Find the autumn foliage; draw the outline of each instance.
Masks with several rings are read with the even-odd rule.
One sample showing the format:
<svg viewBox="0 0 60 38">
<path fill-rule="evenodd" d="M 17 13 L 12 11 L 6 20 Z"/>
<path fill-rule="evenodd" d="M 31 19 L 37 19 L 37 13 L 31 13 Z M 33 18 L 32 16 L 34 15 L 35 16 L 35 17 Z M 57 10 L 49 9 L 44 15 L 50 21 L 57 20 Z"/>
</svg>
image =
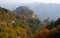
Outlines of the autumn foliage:
<svg viewBox="0 0 60 38">
<path fill-rule="evenodd" d="M 60 26 L 53 28 L 52 30 L 44 29 L 38 33 L 36 35 L 34 38 L 60 38 Z"/>
<path fill-rule="evenodd" d="M 5 9 L 0 7 L 0 38 L 60 38 L 60 18 L 57 20 L 48 24 L 47 22 L 47 24 L 44 22 L 42 22 L 37 18 L 30 17 L 18 14 L 15 13 L 10 11 L 10 10 Z M 31 11 L 28 13 L 32 12 L 34 11 Z M 26 11 L 27 11 L 27 10 L 26 9 Z"/>
</svg>

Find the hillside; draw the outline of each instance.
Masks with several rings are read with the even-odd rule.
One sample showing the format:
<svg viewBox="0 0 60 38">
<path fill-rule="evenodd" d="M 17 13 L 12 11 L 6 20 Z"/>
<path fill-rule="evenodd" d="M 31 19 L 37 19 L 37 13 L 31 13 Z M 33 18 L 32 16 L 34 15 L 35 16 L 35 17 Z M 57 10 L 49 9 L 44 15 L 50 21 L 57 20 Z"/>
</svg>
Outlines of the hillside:
<svg viewBox="0 0 60 38">
<path fill-rule="evenodd" d="M 35 16 L 34 11 L 29 8 L 30 7 L 25 6 L 21 6 L 19 7 L 12 11 L 21 15 L 26 15 L 24 16 L 32 17 L 34 14 L 34 18 Z"/>
<path fill-rule="evenodd" d="M 0 7 L 0 38 L 21 38 L 19 37 L 23 38 L 28 38 L 32 37 L 34 33 L 38 30 L 40 30 L 40 22 L 38 18 L 29 17 L 27 16 L 15 13 L 7 9 L 3 8 Z M 28 36 L 29 37 L 27 37 L 27 36 Z"/>
<path fill-rule="evenodd" d="M 37 18 L 34 18 L 30 16 L 30 17 L 23 14 L 24 15 L 17 13 L 13 12 L 7 9 L 3 8 L 0 7 L 0 38 L 60 38 L 60 18 L 56 19 L 58 20 L 52 21 L 54 20 L 50 21 L 49 22 L 49 18 L 42 22 L 42 21 Z"/>
</svg>

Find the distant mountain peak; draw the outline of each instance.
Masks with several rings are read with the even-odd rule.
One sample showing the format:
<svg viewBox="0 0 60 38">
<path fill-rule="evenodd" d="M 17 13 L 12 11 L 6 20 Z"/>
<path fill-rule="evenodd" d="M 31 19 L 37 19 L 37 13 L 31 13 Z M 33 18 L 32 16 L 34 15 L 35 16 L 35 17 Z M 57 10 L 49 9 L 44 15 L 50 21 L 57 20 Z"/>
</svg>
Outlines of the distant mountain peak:
<svg viewBox="0 0 60 38">
<path fill-rule="evenodd" d="M 34 13 L 35 12 L 28 7 L 26 6 L 21 6 L 19 7 L 13 11 L 19 14 L 31 17 L 33 17 Z"/>
</svg>

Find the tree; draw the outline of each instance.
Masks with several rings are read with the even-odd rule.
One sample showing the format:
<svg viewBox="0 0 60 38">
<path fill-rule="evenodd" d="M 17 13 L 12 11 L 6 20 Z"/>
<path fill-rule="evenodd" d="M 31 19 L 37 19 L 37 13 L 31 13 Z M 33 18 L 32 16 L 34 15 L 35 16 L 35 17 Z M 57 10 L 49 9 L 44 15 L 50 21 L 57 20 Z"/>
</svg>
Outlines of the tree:
<svg viewBox="0 0 60 38">
<path fill-rule="evenodd" d="M 55 27 L 56 26 L 60 25 L 60 18 L 58 18 L 55 23 Z"/>
</svg>

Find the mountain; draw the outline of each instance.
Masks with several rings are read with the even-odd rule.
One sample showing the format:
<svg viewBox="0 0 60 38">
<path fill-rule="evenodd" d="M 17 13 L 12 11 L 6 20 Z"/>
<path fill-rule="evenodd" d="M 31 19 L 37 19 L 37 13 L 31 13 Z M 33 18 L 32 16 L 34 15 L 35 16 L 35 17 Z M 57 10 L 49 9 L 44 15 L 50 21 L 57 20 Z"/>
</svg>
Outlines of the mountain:
<svg viewBox="0 0 60 38">
<path fill-rule="evenodd" d="M 60 17 L 59 13 L 60 11 L 60 4 L 54 4 L 50 3 L 52 4 L 40 3 L 33 3 L 31 4 L 12 4 L 4 5 L 0 5 L 2 7 L 4 7 L 8 9 L 12 10 L 12 11 L 21 6 L 26 6 L 33 10 L 35 13 L 40 19 L 41 20 L 47 19 L 48 18 L 56 20 L 56 19 Z M 12 6 L 11 7 L 11 5 L 12 5 Z"/>
<path fill-rule="evenodd" d="M 30 17 L 16 13 L 13 12 L 7 9 L 3 8 L 0 7 L 0 38 L 28 38 L 26 37 L 31 38 L 32 37 L 34 33 L 38 30 L 40 30 L 40 20 L 37 18 Z"/>
<path fill-rule="evenodd" d="M 33 18 L 32 16 L 35 15 L 34 12 L 29 12 L 34 10 L 31 10 L 28 8 L 28 10 L 26 9 L 28 7 L 22 6 L 22 7 L 20 7 L 17 9 L 17 11 L 15 10 L 14 11 L 10 11 L 10 10 L 3 8 L 0 7 L 0 38 L 60 38 L 60 18 L 57 19 L 55 22 L 54 20 L 51 20 L 51 22 L 49 22 L 49 18 L 45 20 L 44 20 L 44 22 L 43 22 L 37 18 Z M 42 13 L 45 14 L 45 13 Z M 38 11 L 36 10 L 36 11 Z M 30 15 L 32 15 L 30 16 Z M 46 26 L 46 25 L 48 25 Z M 38 8 L 38 7 L 37 7 Z M 46 7 L 47 8 L 47 7 Z M 45 10 L 45 9 L 44 9 Z M 15 11 L 16 11 L 16 12 Z M 50 11 L 51 12 L 51 11 Z M 37 12 L 38 13 L 38 12 Z M 30 14 L 31 13 L 31 14 Z M 40 15 L 40 14 L 39 14 Z M 40 17 L 40 16 L 39 17 Z"/>
<path fill-rule="evenodd" d="M 55 20 L 60 17 L 59 13 L 60 15 L 60 4 L 48 4 L 40 3 L 35 5 L 33 4 L 27 6 L 34 10 L 37 16 L 42 20 L 47 19 L 45 18 L 50 18 Z"/>
<path fill-rule="evenodd" d="M 29 8 L 26 6 L 21 6 L 17 8 L 13 11 L 13 12 L 17 13 L 21 15 L 24 15 L 30 17 L 35 17 L 34 11 Z"/>
</svg>

